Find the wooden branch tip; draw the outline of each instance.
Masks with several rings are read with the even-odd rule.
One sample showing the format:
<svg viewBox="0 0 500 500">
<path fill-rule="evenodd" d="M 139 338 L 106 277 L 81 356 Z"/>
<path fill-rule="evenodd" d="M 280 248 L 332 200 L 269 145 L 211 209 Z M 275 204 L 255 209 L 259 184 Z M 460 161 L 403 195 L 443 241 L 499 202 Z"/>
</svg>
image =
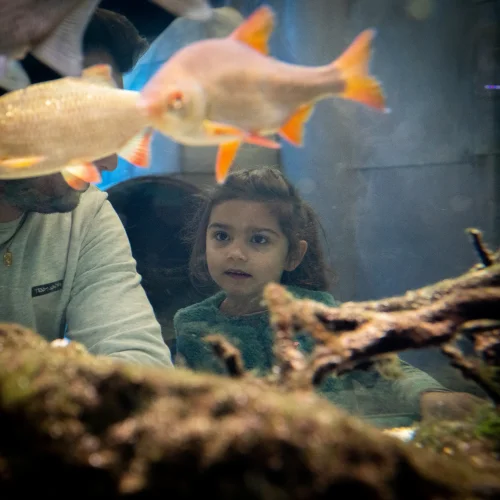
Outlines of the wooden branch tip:
<svg viewBox="0 0 500 500">
<path fill-rule="evenodd" d="M 495 263 L 495 258 L 493 252 L 489 250 L 484 242 L 482 232 L 475 228 L 469 228 L 466 230 L 471 237 L 473 246 L 475 250 L 478 255 L 480 262 L 484 267 L 489 267 Z"/>
<path fill-rule="evenodd" d="M 244 376 L 246 372 L 240 350 L 237 348 L 222 335 L 218 334 L 204 336 L 204 341 L 208 343 L 212 348 L 214 353 L 224 364 L 230 376 L 235 378 Z"/>
</svg>

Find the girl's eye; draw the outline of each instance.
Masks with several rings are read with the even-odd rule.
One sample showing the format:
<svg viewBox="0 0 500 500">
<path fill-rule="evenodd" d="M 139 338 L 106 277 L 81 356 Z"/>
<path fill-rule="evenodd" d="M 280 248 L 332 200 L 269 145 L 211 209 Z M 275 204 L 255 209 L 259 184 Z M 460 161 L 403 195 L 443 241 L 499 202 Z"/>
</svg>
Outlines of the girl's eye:
<svg viewBox="0 0 500 500">
<path fill-rule="evenodd" d="M 228 237 L 229 238 L 228 234 L 224 231 L 216 231 L 213 236 L 215 240 L 220 241 L 227 241 Z"/>
<path fill-rule="evenodd" d="M 252 236 L 252 243 L 255 243 L 259 245 L 265 244 L 269 242 L 268 238 L 266 236 L 258 234 Z"/>
</svg>

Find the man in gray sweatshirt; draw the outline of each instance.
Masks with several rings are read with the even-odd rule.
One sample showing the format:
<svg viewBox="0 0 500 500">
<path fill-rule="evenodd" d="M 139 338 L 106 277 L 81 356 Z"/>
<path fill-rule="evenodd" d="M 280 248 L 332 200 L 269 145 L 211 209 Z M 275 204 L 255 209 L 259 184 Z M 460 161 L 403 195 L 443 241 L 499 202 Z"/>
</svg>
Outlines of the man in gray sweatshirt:
<svg viewBox="0 0 500 500">
<path fill-rule="evenodd" d="M 122 223 L 107 199 L 107 194 L 92 186 L 82 193 L 74 190 L 67 185 L 60 174 L 29 179 L 0 181 L 0 322 L 14 322 L 33 329 L 49 341 L 65 337 L 81 343 L 93 354 L 110 356 L 128 362 L 172 367 L 170 352 L 162 339 L 160 327 L 143 289 Z M 124 17 L 99 8 L 89 24 L 84 41 L 85 65 L 104 63 L 112 65 L 115 79 L 122 86 L 122 74 L 130 70 L 147 45 L 130 22 Z M 114 170 L 117 161 L 114 156 L 95 162 L 101 170 Z"/>
</svg>

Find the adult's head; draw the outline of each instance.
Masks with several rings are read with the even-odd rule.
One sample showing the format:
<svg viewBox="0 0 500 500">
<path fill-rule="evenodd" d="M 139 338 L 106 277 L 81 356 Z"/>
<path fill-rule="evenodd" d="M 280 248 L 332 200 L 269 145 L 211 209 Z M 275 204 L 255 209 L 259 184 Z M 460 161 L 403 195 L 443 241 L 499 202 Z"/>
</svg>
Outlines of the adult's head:
<svg viewBox="0 0 500 500">
<path fill-rule="evenodd" d="M 97 9 L 88 26 L 83 40 L 84 62 L 85 68 L 97 64 L 110 64 L 113 70 L 113 75 L 118 86 L 123 87 L 123 74 L 131 70 L 148 45 L 131 22 L 125 17 L 117 13 L 103 9 Z M 0 222 L 13 220 L 26 212 L 53 213 L 63 213 L 72 211 L 78 204 L 82 192 L 76 191 L 68 186 L 60 173 L 51 175 L 17 180 L 0 180 Z M 61 77 L 49 68 L 43 65 L 34 58 L 29 56 L 22 62 L 33 84 Z M 102 171 L 113 171 L 117 164 L 116 154 L 96 161 L 96 166 Z"/>
</svg>

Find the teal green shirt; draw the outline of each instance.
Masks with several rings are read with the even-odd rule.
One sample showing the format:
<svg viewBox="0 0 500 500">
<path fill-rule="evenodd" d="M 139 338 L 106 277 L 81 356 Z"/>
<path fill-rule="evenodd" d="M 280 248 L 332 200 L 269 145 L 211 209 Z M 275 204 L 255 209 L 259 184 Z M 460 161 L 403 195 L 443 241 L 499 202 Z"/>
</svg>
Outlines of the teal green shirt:
<svg viewBox="0 0 500 500">
<path fill-rule="evenodd" d="M 244 316 L 228 316 L 221 313 L 219 307 L 225 297 L 224 291 L 219 293 L 201 302 L 179 310 L 174 317 L 174 325 L 177 342 L 177 351 L 190 369 L 222 374 L 226 373 L 223 364 L 213 353 L 210 347 L 202 338 L 206 335 L 217 333 L 222 334 L 241 351 L 245 367 L 258 375 L 266 375 L 273 365 L 273 333 L 269 323 L 269 314 L 265 312 Z M 429 375 L 401 360 L 403 375 L 395 380 L 388 380 L 375 371 L 356 370 L 338 377 L 330 375 L 318 389 L 318 392 L 336 405 L 341 407 L 352 413 L 366 418 L 376 425 L 383 427 L 392 427 L 409 425 L 419 418 L 419 400 L 422 393 L 428 391 L 447 391 Z M 298 298 L 307 298 L 332 306 L 338 305 L 329 293 L 288 286 L 289 291 Z M 312 346 L 311 337 L 303 335 L 297 337 L 304 352 L 310 352 Z"/>
</svg>

